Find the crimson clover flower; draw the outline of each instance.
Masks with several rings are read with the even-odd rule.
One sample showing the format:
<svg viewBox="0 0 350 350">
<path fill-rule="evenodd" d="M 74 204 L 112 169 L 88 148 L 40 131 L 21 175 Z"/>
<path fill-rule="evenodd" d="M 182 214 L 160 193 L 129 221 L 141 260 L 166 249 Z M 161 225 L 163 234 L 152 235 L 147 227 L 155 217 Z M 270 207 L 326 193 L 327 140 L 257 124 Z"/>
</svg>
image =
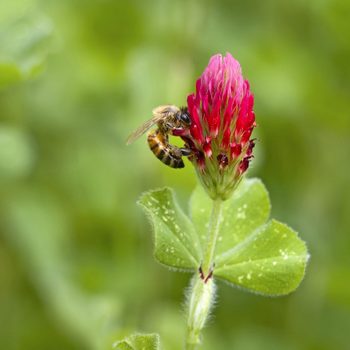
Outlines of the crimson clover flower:
<svg viewBox="0 0 350 350">
<path fill-rule="evenodd" d="M 212 57 L 203 73 L 196 83 L 196 92 L 189 95 L 187 99 L 188 111 L 191 116 L 192 122 L 189 134 L 183 137 L 188 147 L 192 149 L 192 154 L 189 158 L 194 165 L 199 179 L 210 196 L 214 199 L 220 198 L 224 200 L 228 198 L 249 166 L 255 141 L 250 137 L 256 124 L 253 109 L 254 99 L 248 81 L 243 79 L 239 62 L 228 53 L 224 57 L 219 54 Z"/>
</svg>

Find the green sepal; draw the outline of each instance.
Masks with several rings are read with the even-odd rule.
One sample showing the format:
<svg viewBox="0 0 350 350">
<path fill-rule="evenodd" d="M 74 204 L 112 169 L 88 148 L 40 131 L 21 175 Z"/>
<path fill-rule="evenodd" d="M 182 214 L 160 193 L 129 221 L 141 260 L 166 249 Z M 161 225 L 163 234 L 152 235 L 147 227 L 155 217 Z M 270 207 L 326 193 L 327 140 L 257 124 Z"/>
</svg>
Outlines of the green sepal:
<svg viewBox="0 0 350 350">
<path fill-rule="evenodd" d="M 169 267 L 188 270 L 195 269 L 199 267 L 202 257 L 201 245 L 198 236 L 192 223 L 179 206 L 172 190 L 168 188 L 161 188 L 163 189 L 154 190 L 144 193 L 141 197 L 138 202 L 149 216 L 154 228 L 154 243 L 155 245 L 154 254 L 157 261 Z"/>
</svg>

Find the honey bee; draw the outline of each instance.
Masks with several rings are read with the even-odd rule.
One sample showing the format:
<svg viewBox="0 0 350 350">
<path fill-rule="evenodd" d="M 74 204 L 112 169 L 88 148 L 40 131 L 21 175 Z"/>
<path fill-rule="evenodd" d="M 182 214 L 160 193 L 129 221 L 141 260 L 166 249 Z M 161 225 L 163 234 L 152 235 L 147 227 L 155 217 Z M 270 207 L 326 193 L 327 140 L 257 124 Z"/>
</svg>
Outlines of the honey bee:
<svg viewBox="0 0 350 350">
<path fill-rule="evenodd" d="M 141 136 L 153 126 L 157 124 L 157 129 L 148 133 L 148 144 L 151 150 L 158 159 L 170 167 L 175 168 L 184 168 L 184 163 L 181 157 L 191 155 L 192 151 L 188 148 L 179 148 L 170 144 L 169 143 L 169 134 L 174 134 L 179 135 L 183 132 L 187 131 L 191 124 L 191 119 L 186 107 L 179 108 L 173 105 L 164 105 L 157 107 L 152 111 L 153 117 L 144 123 L 131 134 L 127 140 L 127 145 L 132 143 Z"/>
</svg>

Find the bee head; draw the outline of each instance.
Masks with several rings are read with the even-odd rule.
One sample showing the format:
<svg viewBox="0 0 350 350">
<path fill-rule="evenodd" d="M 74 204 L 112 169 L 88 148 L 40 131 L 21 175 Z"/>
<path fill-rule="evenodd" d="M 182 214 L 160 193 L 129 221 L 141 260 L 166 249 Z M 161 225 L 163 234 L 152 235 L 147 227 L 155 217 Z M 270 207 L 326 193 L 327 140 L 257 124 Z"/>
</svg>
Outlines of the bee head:
<svg viewBox="0 0 350 350">
<path fill-rule="evenodd" d="M 188 112 L 186 107 L 184 107 L 180 109 L 180 111 L 177 116 L 178 120 L 184 124 L 186 126 L 190 126 L 191 124 L 191 118 Z"/>
</svg>

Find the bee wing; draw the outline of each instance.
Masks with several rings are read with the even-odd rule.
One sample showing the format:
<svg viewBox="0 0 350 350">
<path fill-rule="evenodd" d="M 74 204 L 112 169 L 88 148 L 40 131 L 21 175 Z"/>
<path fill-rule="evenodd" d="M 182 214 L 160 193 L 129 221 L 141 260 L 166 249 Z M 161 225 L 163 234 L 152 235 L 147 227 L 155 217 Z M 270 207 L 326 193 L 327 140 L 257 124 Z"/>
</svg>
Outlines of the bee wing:
<svg viewBox="0 0 350 350">
<path fill-rule="evenodd" d="M 179 112 L 180 110 L 177 106 L 173 105 L 162 105 L 153 109 L 152 113 L 154 117 L 158 115 L 162 115 L 164 117 L 170 114 L 175 114 Z"/>
<path fill-rule="evenodd" d="M 163 115 L 154 115 L 153 117 L 145 122 L 128 136 L 126 144 L 128 145 L 132 143 L 141 136 L 147 131 L 154 125 L 164 117 Z"/>
<path fill-rule="evenodd" d="M 130 135 L 127 140 L 127 145 L 131 144 L 132 143 L 141 136 L 154 125 L 169 115 L 176 113 L 179 111 L 179 107 L 172 105 L 162 105 L 157 107 L 152 111 L 153 117 L 149 120 L 145 122 L 138 128 L 132 133 Z"/>
</svg>

